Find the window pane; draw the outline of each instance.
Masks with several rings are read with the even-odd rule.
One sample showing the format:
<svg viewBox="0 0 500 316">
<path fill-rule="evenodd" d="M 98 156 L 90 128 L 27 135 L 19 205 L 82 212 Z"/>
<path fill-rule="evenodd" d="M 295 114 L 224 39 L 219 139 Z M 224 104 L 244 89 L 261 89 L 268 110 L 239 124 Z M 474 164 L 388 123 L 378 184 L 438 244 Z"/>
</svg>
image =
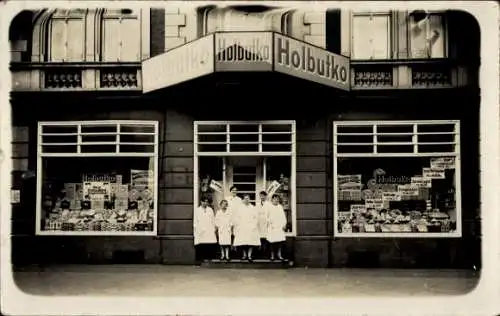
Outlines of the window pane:
<svg viewBox="0 0 500 316">
<path fill-rule="evenodd" d="M 83 61 L 84 43 L 85 38 L 84 33 L 84 28 L 85 24 L 83 19 L 69 19 L 67 23 L 67 33 L 71 36 L 68 36 L 66 59 L 68 61 Z"/>
<path fill-rule="evenodd" d="M 336 177 L 337 185 L 337 233 L 418 233 L 433 232 L 452 233 L 456 232 L 457 219 L 455 165 L 455 157 L 443 157 L 431 158 L 427 157 L 391 158 L 343 158 L 338 160 Z"/>
<path fill-rule="evenodd" d="M 426 19 L 416 22 L 410 18 L 409 26 L 410 28 L 410 40 L 411 56 L 414 58 L 445 58 L 445 44 L 444 31 L 443 18 L 441 15 L 433 14 Z"/>
<path fill-rule="evenodd" d="M 42 194 L 38 202 L 42 205 L 41 224 L 42 231 L 93 232 L 117 232 L 152 231 L 156 222 L 154 187 L 155 176 L 153 172 L 154 158 L 145 157 L 131 158 L 120 157 L 98 158 L 51 158 L 43 158 L 42 176 L 43 180 Z"/>
<path fill-rule="evenodd" d="M 65 52 L 66 30 L 66 24 L 64 19 L 54 19 L 50 22 L 51 24 L 50 37 L 50 61 L 63 61 L 66 56 Z"/>
<path fill-rule="evenodd" d="M 372 15 L 374 16 L 366 15 L 355 15 L 353 18 L 353 27 L 352 40 L 353 44 L 352 59 L 386 59 L 390 58 L 389 31 L 389 15 Z"/>
<path fill-rule="evenodd" d="M 121 33 L 127 36 L 121 36 L 121 54 L 120 61 L 140 61 L 141 59 L 140 52 L 141 54 L 141 44 L 140 35 L 141 29 L 140 20 L 137 18 L 128 18 L 122 20 L 121 27 Z"/>
<path fill-rule="evenodd" d="M 121 35 L 120 23 L 119 19 L 108 18 L 103 20 L 103 33 L 103 37 L 102 41 L 103 45 L 102 60 L 111 62 L 114 61 L 118 61 L 120 57 L 120 53 L 121 49 L 120 47 Z"/>
</svg>

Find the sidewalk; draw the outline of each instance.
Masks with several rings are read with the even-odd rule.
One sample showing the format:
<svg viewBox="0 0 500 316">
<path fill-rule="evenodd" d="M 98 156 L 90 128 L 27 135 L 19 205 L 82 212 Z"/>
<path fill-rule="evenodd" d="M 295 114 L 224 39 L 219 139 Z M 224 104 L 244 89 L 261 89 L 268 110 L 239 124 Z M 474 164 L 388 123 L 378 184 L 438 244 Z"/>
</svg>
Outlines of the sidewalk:
<svg viewBox="0 0 500 316">
<path fill-rule="evenodd" d="M 261 296 L 269 297 L 289 296 L 369 296 L 373 295 L 382 296 L 458 295 L 465 294 L 474 289 L 479 279 L 478 273 L 454 270 L 393 270 L 381 269 L 375 270 L 359 269 L 311 269 L 297 268 L 282 270 L 225 269 L 210 269 L 188 266 L 138 265 L 66 265 L 40 268 L 30 267 L 14 273 L 14 278 L 22 291 L 36 295 L 84 295 L 153 296 Z"/>
</svg>

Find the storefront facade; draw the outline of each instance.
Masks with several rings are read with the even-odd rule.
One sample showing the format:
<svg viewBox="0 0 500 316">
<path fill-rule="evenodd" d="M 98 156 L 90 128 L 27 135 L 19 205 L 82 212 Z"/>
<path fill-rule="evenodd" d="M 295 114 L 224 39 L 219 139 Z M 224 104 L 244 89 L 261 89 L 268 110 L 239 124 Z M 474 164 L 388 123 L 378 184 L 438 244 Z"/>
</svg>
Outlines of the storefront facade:
<svg viewBox="0 0 500 316">
<path fill-rule="evenodd" d="M 12 94 L 14 167 L 12 189 L 21 197 L 13 202 L 13 256 L 18 263 L 57 262 L 101 262 L 194 264 L 193 211 L 202 195 L 210 195 L 214 205 L 228 194 L 232 185 L 255 200 L 261 190 L 280 194 L 286 214 L 287 256 L 298 266 L 323 267 L 469 267 L 480 265 L 479 200 L 479 92 L 477 81 L 479 58 L 475 18 L 459 12 L 361 14 L 340 10 L 322 12 L 248 7 L 244 8 L 173 8 L 132 11 L 109 10 L 38 13 L 31 40 L 12 37 L 14 90 Z M 83 36 L 79 44 L 72 43 L 67 35 L 71 27 L 94 36 Z M 118 37 L 119 45 L 109 42 L 125 30 L 131 31 L 141 24 L 137 36 Z M 433 48 L 421 45 L 415 27 L 425 34 L 424 44 L 433 36 Z M 471 29 L 469 37 L 458 33 L 463 24 Z M 50 40 L 57 29 L 65 43 Z M 13 26 L 22 25 L 22 14 Z M 374 29 L 367 39 L 367 29 Z"/>
</svg>

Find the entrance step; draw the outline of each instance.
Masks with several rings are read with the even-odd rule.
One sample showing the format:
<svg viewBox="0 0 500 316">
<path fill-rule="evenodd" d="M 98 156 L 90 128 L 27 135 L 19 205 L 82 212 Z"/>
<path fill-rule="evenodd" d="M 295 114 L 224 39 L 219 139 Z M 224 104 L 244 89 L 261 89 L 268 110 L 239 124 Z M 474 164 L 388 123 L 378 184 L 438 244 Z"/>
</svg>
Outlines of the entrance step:
<svg viewBox="0 0 500 316">
<path fill-rule="evenodd" d="M 237 259 L 232 260 L 229 262 L 216 259 L 217 260 L 212 260 L 203 262 L 201 266 L 207 268 L 238 269 L 286 269 L 294 266 L 293 261 L 285 260 L 284 262 L 276 260 L 277 261 L 273 261 L 265 259 L 255 259 L 252 263 L 245 260 Z"/>
</svg>

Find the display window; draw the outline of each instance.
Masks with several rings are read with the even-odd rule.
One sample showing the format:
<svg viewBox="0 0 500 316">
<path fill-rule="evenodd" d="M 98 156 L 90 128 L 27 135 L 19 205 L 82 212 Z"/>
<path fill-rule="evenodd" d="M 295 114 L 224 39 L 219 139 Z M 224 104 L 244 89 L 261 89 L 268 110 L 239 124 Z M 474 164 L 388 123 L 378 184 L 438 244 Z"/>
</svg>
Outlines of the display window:
<svg viewBox="0 0 500 316">
<path fill-rule="evenodd" d="M 37 209 L 37 234 L 48 235 L 155 235 L 157 231 L 158 163 L 158 123 L 149 121 L 83 121 L 81 122 L 40 122 L 38 126 Z"/>
<path fill-rule="evenodd" d="M 460 132 L 458 121 L 422 121 L 408 122 L 394 121 L 372 122 L 334 122 L 334 217 L 335 237 L 461 237 Z"/>
<path fill-rule="evenodd" d="M 202 196 L 208 196 L 215 213 L 219 209 L 220 201 L 233 199 L 233 195 L 241 200 L 245 195 L 249 195 L 251 204 L 258 206 L 261 201 L 260 192 L 265 191 L 269 201 L 274 194 L 278 195 L 286 215 L 287 221 L 285 231 L 287 235 L 292 236 L 296 233 L 295 186 L 295 121 L 239 122 L 211 122 L 201 121 L 195 123 L 195 180 L 195 207 L 197 207 Z M 236 189 L 235 195 L 230 191 Z"/>
</svg>

